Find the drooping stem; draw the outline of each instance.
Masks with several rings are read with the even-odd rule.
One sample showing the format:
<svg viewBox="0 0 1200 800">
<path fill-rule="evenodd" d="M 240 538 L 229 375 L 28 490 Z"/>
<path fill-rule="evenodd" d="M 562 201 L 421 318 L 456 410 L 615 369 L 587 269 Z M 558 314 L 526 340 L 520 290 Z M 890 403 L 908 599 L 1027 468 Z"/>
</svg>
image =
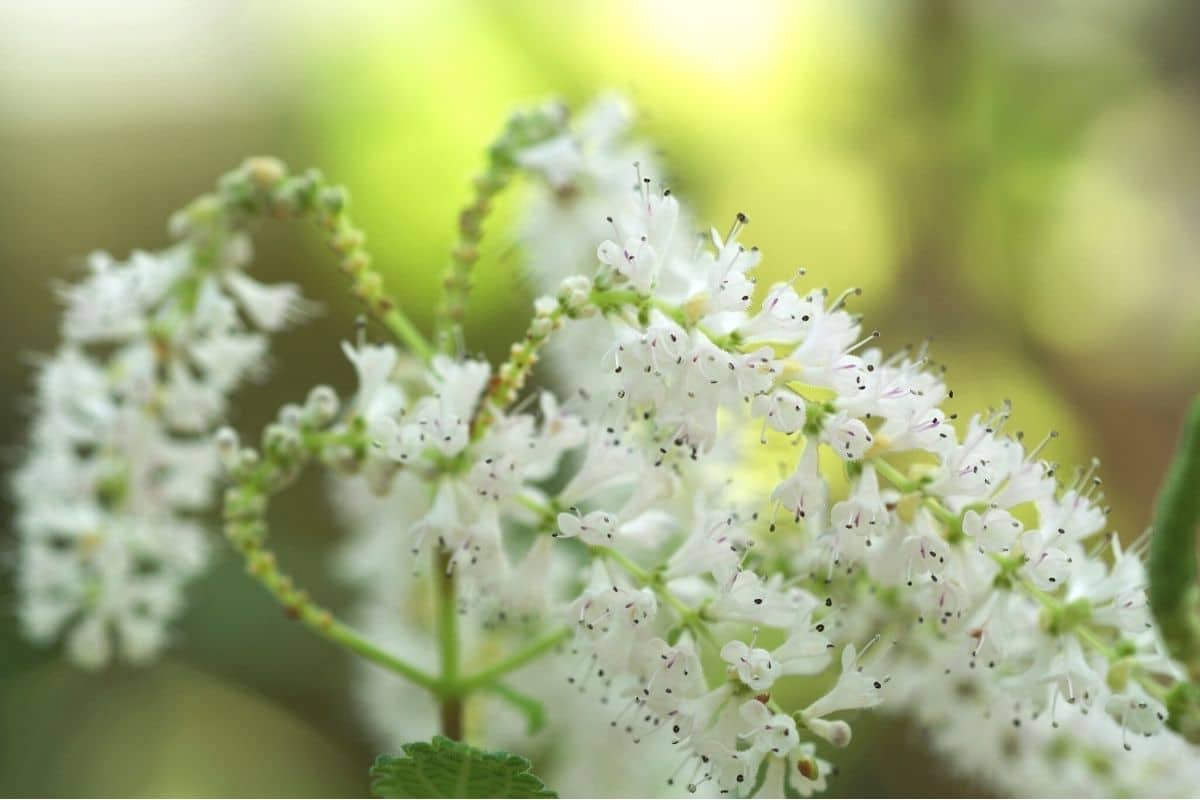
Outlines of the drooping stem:
<svg viewBox="0 0 1200 800">
<path fill-rule="evenodd" d="M 273 552 L 259 545 L 250 544 L 241 548 L 249 573 L 275 597 L 289 617 L 298 620 L 322 637 L 351 651 L 364 658 L 385 668 L 430 691 L 440 692 L 440 684 L 437 678 L 383 650 L 349 626 L 336 619 L 330 612 L 311 600 L 303 590 L 297 588 L 291 578 L 279 570 Z"/>
<path fill-rule="evenodd" d="M 257 219 L 314 219 L 327 233 L 327 243 L 339 259 L 339 268 L 352 278 L 352 291 L 376 318 L 411 351 L 427 361 L 433 349 L 386 291 L 382 275 L 371 268 L 371 258 L 365 248 L 365 236 L 351 221 L 348 214 L 349 197 L 344 188 L 330 184 L 317 169 L 291 175 L 283 163 L 273 158 L 257 157 L 248 160 L 219 180 L 216 192 L 197 198 L 172 219 L 172 229 L 178 235 L 191 241 L 201 265 L 210 269 L 217 261 L 215 255 L 232 232 L 243 230 Z"/>
<path fill-rule="evenodd" d="M 439 679 L 378 647 L 317 603 L 288 576 L 280 570 L 275 555 L 264 544 L 267 533 L 267 513 L 271 495 L 290 483 L 313 453 L 326 445 L 325 437 L 314 433 L 307 441 L 301 440 L 267 449 L 264 459 L 242 457 L 245 463 L 236 470 L 234 483 L 225 493 L 223 509 L 226 536 L 245 560 L 248 572 L 276 598 L 288 616 L 301 622 L 321 636 L 435 693 L 443 691 Z"/>
</svg>

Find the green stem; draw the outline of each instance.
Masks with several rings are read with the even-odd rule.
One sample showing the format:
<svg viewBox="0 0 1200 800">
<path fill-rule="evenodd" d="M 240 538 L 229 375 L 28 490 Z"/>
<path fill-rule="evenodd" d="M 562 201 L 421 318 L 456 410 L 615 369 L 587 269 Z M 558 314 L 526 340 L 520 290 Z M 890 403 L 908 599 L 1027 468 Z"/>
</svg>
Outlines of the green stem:
<svg viewBox="0 0 1200 800">
<path fill-rule="evenodd" d="M 457 689 L 462 692 L 490 687 L 496 680 L 514 670 L 540 657 L 568 639 L 572 632 L 570 628 L 561 628 L 544 635 L 520 650 L 472 675 L 462 678 L 457 684 Z"/>
<path fill-rule="evenodd" d="M 681 619 L 681 623 L 711 644 L 716 646 L 716 640 L 701 617 L 701 611 L 687 605 L 668 590 L 659 572 L 649 572 L 615 549 L 603 546 L 593 546 L 591 549 L 594 554 L 612 561 L 620 566 L 634 579 L 654 592 L 657 597 L 677 612 Z"/>
<path fill-rule="evenodd" d="M 437 679 L 403 660 L 384 651 L 368 640 L 355 630 L 335 619 L 330 619 L 327 624 L 318 623 L 314 624 L 305 617 L 305 622 L 331 641 L 342 646 L 360 656 L 381 666 L 434 693 L 441 692 L 441 683 Z"/>
<path fill-rule="evenodd" d="M 320 636 L 353 652 L 362 657 L 387 669 L 432 692 L 440 693 L 443 685 L 437 678 L 380 648 L 354 629 L 338 620 L 327 610 L 312 601 L 304 591 L 297 589 L 291 578 L 279 570 L 273 553 L 256 544 L 245 541 L 240 549 L 246 561 L 249 574 L 268 590 L 282 606 L 289 617 L 300 621 Z"/>
<path fill-rule="evenodd" d="M 433 576 L 441 668 L 440 682 L 445 691 L 441 697 L 440 710 L 442 734 L 456 741 L 461 741 L 463 737 L 463 693 L 458 680 L 459 662 L 459 646 L 458 613 L 455 580 L 449 568 L 449 555 L 439 549 L 434 556 L 434 572 Z"/>
<path fill-rule="evenodd" d="M 545 715 L 542 703 L 538 700 L 515 690 L 508 686 L 499 683 L 486 686 L 486 690 L 500 697 L 519 710 L 527 719 L 527 735 L 533 736 L 545 726 Z"/>
<path fill-rule="evenodd" d="M 428 361 L 433 350 L 419 331 L 401 311 L 385 288 L 382 275 L 371 268 L 371 258 L 365 247 L 365 236 L 351 221 L 348 214 L 349 197 L 344 188 L 330 184 L 318 170 L 309 170 L 298 174 L 289 173 L 282 161 L 257 156 L 219 178 L 217 192 L 196 198 L 177 215 L 180 234 L 188 239 L 196 255 L 197 266 L 204 271 L 215 268 L 222 243 L 233 233 L 248 228 L 250 223 L 259 219 L 314 219 L 327 233 L 327 243 L 339 259 L 340 269 L 351 277 L 353 292 L 388 329 L 413 352 Z"/>
<path fill-rule="evenodd" d="M 563 133 L 565 118 L 547 107 L 526 113 L 516 113 L 508 120 L 503 131 L 489 147 L 487 168 L 474 181 L 474 198 L 459 212 L 457 240 L 451 251 L 451 259 L 443 275 L 443 294 L 435 316 L 435 335 L 438 351 L 453 355 L 460 345 L 466 304 L 471 284 L 471 271 L 479 256 L 478 248 L 483 236 L 483 225 L 497 195 L 509 184 L 520 167 L 519 154 L 526 149 Z"/>
<path fill-rule="evenodd" d="M 296 448 L 267 450 L 265 459 L 235 471 L 235 483 L 224 493 L 223 510 L 225 535 L 246 563 L 247 572 L 279 602 L 289 617 L 300 621 L 320 636 L 438 695 L 444 692 L 443 682 L 415 666 L 385 651 L 351 627 L 336 619 L 331 612 L 314 602 L 305 591 L 297 587 L 292 578 L 281 571 L 274 553 L 264 546 L 267 530 L 267 516 L 271 497 L 294 479 L 313 454 L 332 442 L 344 442 L 346 435 L 309 429 Z"/>
<path fill-rule="evenodd" d="M 429 361 L 433 355 L 433 348 L 408 317 L 396 308 L 392 308 L 380 320 L 393 335 L 405 345 L 409 351 L 420 357 L 424 361 Z"/>
<path fill-rule="evenodd" d="M 551 332 L 562 325 L 566 311 L 561 303 L 548 310 L 536 312 L 529 325 L 523 338 L 511 346 L 509 358 L 497 370 L 496 377 L 480 404 L 480 410 L 472 424 L 471 434 L 474 440 L 481 438 L 495 421 L 498 413 L 508 408 L 516 399 L 538 359 L 538 353 L 547 340 Z"/>
<path fill-rule="evenodd" d="M 593 553 L 617 564 L 636 580 L 642 584 L 649 585 L 655 583 L 652 574 L 634 562 L 618 550 L 604 546 L 594 546 L 591 548 Z"/>
<path fill-rule="evenodd" d="M 658 311 L 686 330 L 697 330 L 704 334 L 715 346 L 729 352 L 740 353 L 740 342 L 735 335 L 721 335 L 702 325 L 688 316 L 687 312 L 682 308 L 669 302 L 630 290 L 618 289 L 595 289 L 591 294 L 591 301 L 603 313 L 609 314 L 632 308 L 643 318 L 653 309 Z"/>
<path fill-rule="evenodd" d="M 905 494 L 916 492 L 920 489 L 918 484 L 905 476 L 895 467 L 884 459 L 876 458 L 871 461 L 879 475 L 883 477 L 899 491 Z"/>
<path fill-rule="evenodd" d="M 446 354 L 453 354 L 460 344 L 467 300 L 471 285 L 471 270 L 479 256 L 478 247 L 483 235 L 482 224 L 490 210 L 494 199 L 511 180 L 511 170 L 499 166 L 494 162 L 489 164 L 487 171 L 475 180 L 473 200 L 459 212 L 458 238 L 451 250 L 451 258 L 442 278 L 442 298 L 436 312 L 435 333 L 438 350 Z"/>
</svg>

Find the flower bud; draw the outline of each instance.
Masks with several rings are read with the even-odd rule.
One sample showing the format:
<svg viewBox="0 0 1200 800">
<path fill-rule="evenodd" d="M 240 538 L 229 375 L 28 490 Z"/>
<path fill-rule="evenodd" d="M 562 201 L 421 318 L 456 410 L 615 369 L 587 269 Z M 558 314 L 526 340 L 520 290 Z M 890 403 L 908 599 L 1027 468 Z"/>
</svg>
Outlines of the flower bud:
<svg viewBox="0 0 1200 800">
<path fill-rule="evenodd" d="M 240 455 L 239 451 L 240 445 L 239 437 L 236 431 L 230 427 L 226 426 L 219 429 L 214 436 L 214 442 L 219 458 L 226 469 L 232 471 L 236 469 L 240 463 Z"/>
<path fill-rule="evenodd" d="M 335 417 L 338 411 L 339 404 L 337 395 L 334 389 L 326 385 L 318 385 L 310 391 L 305 403 L 304 414 L 307 421 L 314 426 L 321 427 L 330 423 Z"/>
<path fill-rule="evenodd" d="M 261 190 L 271 189 L 284 179 L 287 172 L 286 167 L 282 161 L 273 157 L 259 156 L 249 158 L 244 162 L 242 168 L 253 184 Z"/>
</svg>

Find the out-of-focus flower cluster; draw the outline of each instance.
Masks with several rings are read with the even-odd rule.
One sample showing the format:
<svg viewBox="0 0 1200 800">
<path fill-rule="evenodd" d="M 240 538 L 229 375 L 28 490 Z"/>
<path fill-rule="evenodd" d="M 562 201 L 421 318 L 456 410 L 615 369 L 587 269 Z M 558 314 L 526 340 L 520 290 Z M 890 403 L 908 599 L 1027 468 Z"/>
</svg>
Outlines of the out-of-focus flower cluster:
<svg viewBox="0 0 1200 800">
<path fill-rule="evenodd" d="M 210 438 L 215 425 L 225 418 L 230 394 L 246 380 L 261 376 L 268 356 L 268 336 L 305 316 L 310 308 L 294 285 L 262 285 L 242 271 L 251 257 L 248 238 L 215 222 L 197 231 L 184 215 L 173 222 L 182 243 L 159 253 L 137 252 L 125 263 L 101 253 L 89 257 L 87 277 L 60 290 L 65 307 L 60 350 L 38 362 L 29 456 L 14 478 L 20 545 L 21 620 L 32 637 L 42 641 L 64 636 L 73 659 L 88 666 L 102 665 L 116 652 L 130 661 L 144 661 L 164 647 L 168 624 L 181 610 L 183 585 L 206 566 L 208 544 L 199 514 L 211 508 L 220 465 Z"/>
</svg>

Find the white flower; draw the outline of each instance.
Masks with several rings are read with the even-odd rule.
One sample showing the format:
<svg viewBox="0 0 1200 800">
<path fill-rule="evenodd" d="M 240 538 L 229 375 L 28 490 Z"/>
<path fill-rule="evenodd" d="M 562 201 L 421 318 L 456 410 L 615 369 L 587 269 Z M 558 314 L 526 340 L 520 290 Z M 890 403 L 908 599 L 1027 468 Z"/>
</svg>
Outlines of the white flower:
<svg viewBox="0 0 1200 800">
<path fill-rule="evenodd" d="M 874 466 L 867 464 L 863 469 L 849 497 L 844 501 L 835 504 L 831 510 L 831 523 L 836 534 L 841 535 L 847 533 L 863 539 L 866 546 L 870 547 L 871 537 L 880 535 L 889 522 L 888 512 L 881 495 Z"/>
<path fill-rule="evenodd" d="M 343 341 L 341 348 L 355 369 L 358 387 L 354 405 L 357 412 L 363 416 L 369 426 L 381 419 L 396 414 L 404 405 L 404 394 L 392 381 L 399 359 L 399 352 L 391 345 L 378 345 L 362 344 L 355 347 Z"/>
<path fill-rule="evenodd" d="M 804 451 L 794 473 L 778 485 L 771 494 L 771 500 L 793 513 L 797 523 L 802 519 L 809 520 L 820 529 L 822 516 L 828 501 L 828 488 L 819 470 L 818 444 L 815 440 L 809 439 L 804 447 Z"/>
<path fill-rule="evenodd" d="M 757 692 L 769 690 L 781 672 L 779 664 L 775 661 L 769 651 L 759 648 L 752 647 L 738 640 L 734 640 L 727 643 L 721 650 L 721 658 L 732 667 L 743 684 Z"/>
<path fill-rule="evenodd" d="M 676 719 L 671 732 L 677 736 L 683 733 L 683 707 L 686 702 L 702 696 L 706 690 L 702 666 L 700 658 L 690 637 L 685 636 L 673 647 L 660 638 L 649 641 L 645 648 L 647 654 L 645 670 L 649 674 L 641 693 L 646 707 L 658 713 Z"/>
<path fill-rule="evenodd" d="M 831 725 L 823 718 L 837 712 L 875 707 L 882 702 L 882 681 L 864 672 L 857 662 L 858 656 L 854 645 L 846 645 L 841 654 L 841 673 L 835 685 L 830 691 L 802 711 L 807 727 L 840 747 L 849 742 L 848 735 L 843 741 L 842 736 L 849 733 L 847 729 Z"/>
<path fill-rule="evenodd" d="M 582 516 L 578 512 L 572 513 L 561 513 L 557 516 L 558 532 L 554 535 L 566 538 L 578 537 L 588 545 L 605 545 L 610 544 L 617 526 L 617 520 L 615 516 L 605 511 L 594 511 Z"/>
<path fill-rule="evenodd" d="M 643 293 L 649 292 L 657 277 L 661 266 L 661 258 L 670 251 L 679 215 L 678 202 L 668 193 L 654 194 L 646 187 L 631 198 L 627 211 L 610 218 L 616 235 L 616 241 L 609 239 L 600 244 L 597 250 L 598 260 L 629 281 L 636 290 Z"/>
<path fill-rule="evenodd" d="M 781 283 L 773 286 L 764 300 L 758 314 L 738 327 L 739 332 L 750 342 L 765 341 L 787 343 L 797 343 L 805 339 L 812 326 L 815 315 L 823 314 L 823 295 L 818 291 L 801 298 L 789 283 Z"/>
<path fill-rule="evenodd" d="M 1026 560 L 1022 570 L 1040 589 L 1051 591 L 1064 585 L 1070 569 L 1071 556 L 1057 544 L 1063 540 L 1062 534 L 1045 532 L 1039 529 L 1025 532 L 1019 539 Z"/>
<path fill-rule="evenodd" d="M 806 618 L 802 622 L 792 629 L 784 643 L 771 652 L 772 657 L 785 675 L 813 675 L 822 672 L 831 661 L 833 644 L 819 632 L 825 628 L 822 624 L 815 630 L 811 629 Z"/>
<path fill-rule="evenodd" d="M 751 411 L 754 416 L 763 418 L 765 426 L 789 435 L 803 428 L 806 417 L 806 407 L 804 399 L 793 392 L 786 390 L 777 390 L 770 393 L 756 396 L 752 402 Z"/>
<path fill-rule="evenodd" d="M 1152 697 L 1139 687 L 1131 686 L 1127 692 L 1113 695 L 1105 705 L 1106 712 L 1116 720 L 1121 727 L 1123 733 L 1128 732 L 1147 737 L 1157 734 L 1164 729 L 1168 711 L 1160 702 Z M 1124 748 L 1128 750 L 1132 747 L 1123 737 Z"/>
<path fill-rule="evenodd" d="M 664 574 L 669 579 L 710 572 L 719 582 L 730 578 L 740 565 L 751 542 L 746 532 L 731 515 L 716 515 L 716 517 L 702 516 L 687 538 L 671 556 Z"/>
<path fill-rule="evenodd" d="M 793 623 L 802 613 L 796 596 L 780 589 L 777 575 L 768 583 L 752 570 L 742 569 L 718 586 L 718 591 L 709 608 L 710 612 L 717 618 L 763 624 L 778 627 L 785 627 Z"/>
<path fill-rule="evenodd" d="M 229 270 L 222 275 L 222 280 L 256 328 L 269 332 L 279 331 L 308 319 L 316 313 L 317 306 L 303 297 L 300 287 L 289 283 L 270 285 L 263 284 L 236 270 Z"/>
<path fill-rule="evenodd" d="M 774 713 L 758 699 L 751 699 L 742 704 L 739 711 L 744 720 L 752 726 L 750 730 L 739 735 L 748 741 L 752 752 L 767 753 L 776 756 L 784 756 L 800 744 L 799 737 L 794 720 L 788 714 Z"/>
<path fill-rule="evenodd" d="M 822 430 L 822 439 L 831 446 L 836 453 L 845 460 L 857 460 L 862 458 L 872 446 L 874 439 L 868 428 L 861 420 L 839 413 L 825 420 Z"/>
<path fill-rule="evenodd" d="M 1021 523 L 1008 512 L 998 508 L 992 508 L 985 511 L 982 515 L 973 509 L 968 510 L 964 515 L 962 524 L 963 532 L 974 539 L 981 550 L 990 553 L 1006 553 L 1015 545 L 1023 530 Z"/>
</svg>

